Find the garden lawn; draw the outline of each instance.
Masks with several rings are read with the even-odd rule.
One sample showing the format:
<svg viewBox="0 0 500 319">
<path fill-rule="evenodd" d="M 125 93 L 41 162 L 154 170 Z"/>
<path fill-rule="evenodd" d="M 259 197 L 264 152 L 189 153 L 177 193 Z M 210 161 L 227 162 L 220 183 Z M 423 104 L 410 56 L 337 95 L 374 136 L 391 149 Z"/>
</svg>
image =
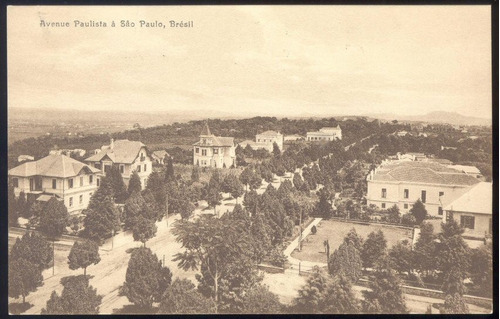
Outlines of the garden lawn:
<svg viewBox="0 0 500 319">
<path fill-rule="evenodd" d="M 333 220 L 322 220 L 317 227 L 317 233 L 308 235 L 303 241 L 301 253 L 297 249 L 291 254 L 295 259 L 326 263 L 326 257 L 324 241 L 328 239 L 330 247 L 330 255 L 342 244 L 344 238 L 353 227 L 358 234 L 365 240 L 370 232 L 381 230 L 387 241 L 388 248 L 390 248 L 399 241 L 407 239 L 411 242 L 412 238 L 412 230 L 385 226 L 376 224 L 366 225 L 348 222 L 344 222 Z"/>
</svg>

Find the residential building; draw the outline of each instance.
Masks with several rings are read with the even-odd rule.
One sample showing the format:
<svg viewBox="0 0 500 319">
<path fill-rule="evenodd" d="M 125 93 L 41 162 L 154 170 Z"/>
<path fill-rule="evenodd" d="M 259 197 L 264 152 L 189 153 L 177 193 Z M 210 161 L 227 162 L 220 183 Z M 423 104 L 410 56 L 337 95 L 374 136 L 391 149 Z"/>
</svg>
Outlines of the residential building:
<svg viewBox="0 0 500 319">
<path fill-rule="evenodd" d="M 336 139 L 341 140 L 342 138 L 342 131 L 339 125 L 335 126 L 337 127 L 325 127 L 316 132 L 307 132 L 307 138 L 306 136 L 307 141 L 332 141 Z"/>
<path fill-rule="evenodd" d="M 281 152 L 283 149 L 283 145 L 284 139 L 281 133 L 269 130 L 262 133 L 256 135 L 255 141 L 247 140 L 239 143 L 240 147 L 244 148 L 250 145 L 251 148 L 255 150 L 258 149 L 264 149 L 271 153 L 274 148 L 274 143 L 276 143 Z"/>
<path fill-rule="evenodd" d="M 464 236 L 475 238 L 484 239 L 486 235 L 492 234 L 492 197 L 493 187 L 492 183 L 486 182 L 481 182 L 468 189 L 468 191 L 457 198 L 449 202 L 443 209 L 445 213 L 443 216 L 443 223 L 450 218 L 452 218 L 465 229 Z"/>
<path fill-rule="evenodd" d="M 159 151 L 154 151 L 151 156 L 153 161 L 155 161 L 157 164 L 161 164 L 162 165 L 166 164 L 165 157 L 170 157 L 170 155 L 164 150 L 157 150 Z"/>
<path fill-rule="evenodd" d="M 111 139 L 110 144 L 102 146 L 100 152 L 84 160 L 89 164 L 98 169 L 101 169 L 104 175 L 113 166 L 117 166 L 119 169 L 125 183 L 128 186 L 129 181 L 134 171 L 137 171 L 141 181 L 141 186 L 143 190 L 146 186 L 147 180 L 152 171 L 152 163 L 149 151 L 143 143 L 138 141 L 120 140 L 115 141 Z"/>
<path fill-rule="evenodd" d="M 16 197 L 22 191 L 26 194 L 28 198 L 44 201 L 48 200 L 52 196 L 64 201 L 69 213 L 76 214 L 87 208 L 91 196 L 99 185 L 99 178 L 100 170 L 83 163 L 64 155 L 49 155 L 36 161 L 26 162 L 8 171 L 9 181 L 13 184 Z"/>
<path fill-rule="evenodd" d="M 397 155 L 397 159 L 400 160 L 420 161 L 427 160 L 427 158 L 424 153 L 415 153 L 409 152 L 411 153 L 406 153 L 402 154 L 398 152 Z"/>
<path fill-rule="evenodd" d="M 223 137 L 212 135 L 207 123 L 206 123 L 200 135 L 200 140 L 193 144 L 193 164 L 198 166 L 205 167 L 223 168 L 224 167 L 228 168 L 236 166 L 236 155 L 234 141 L 234 137 Z"/>
<path fill-rule="evenodd" d="M 457 198 L 467 192 L 471 186 L 475 185 L 481 181 L 472 176 L 438 163 L 426 161 L 385 161 L 378 167 L 367 175 L 367 205 L 373 204 L 382 209 L 387 209 L 396 204 L 402 213 L 407 213 L 411 209 L 413 204 L 419 199 L 424 203 L 428 214 L 435 216 L 443 216 L 443 205 Z"/>
</svg>

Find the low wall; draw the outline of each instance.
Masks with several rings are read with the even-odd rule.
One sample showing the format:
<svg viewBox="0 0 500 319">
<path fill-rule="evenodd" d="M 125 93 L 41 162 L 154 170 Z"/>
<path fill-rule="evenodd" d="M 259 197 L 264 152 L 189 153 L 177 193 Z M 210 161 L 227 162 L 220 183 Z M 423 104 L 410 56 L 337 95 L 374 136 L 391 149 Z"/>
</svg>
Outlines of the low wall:
<svg viewBox="0 0 500 319">
<path fill-rule="evenodd" d="M 268 273 L 284 273 L 284 268 L 278 267 L 272 265 L 264 264 L 259 264 L 258 267 L 259 269 Z"/>
<path fill-rule="evenodd" d="M 399 228 L 404 229 L 409 231 L 413 231 L 413 227 L 399 224 L 388 223 L 369 221 L 365 221 L 353 219 L 347 219 L 339 217 L 332 217 L 328 220 L 333 220 L 342 222 L 359 224 L 366 225 L 379 225 L 384 227 L 395 228 Z"/>
<path fill-rule="evenodd" d="M 408 294 L 427 297 L 443 300 L 444 301 L 445 296 L 443 292 L 438 290 L 429 289 L 417 287 L 403 285 L 401 286 L 403 293 Z M 466 303 L 481 307 L 488 309 L 492 309 L 493 302 L 492 299 L 467 295 L 462 296 L 466 302 Z M 361 277 L 356 284 L 356 285 L 364 287 L 368 287 L 369 281 Z"/>
</svg>

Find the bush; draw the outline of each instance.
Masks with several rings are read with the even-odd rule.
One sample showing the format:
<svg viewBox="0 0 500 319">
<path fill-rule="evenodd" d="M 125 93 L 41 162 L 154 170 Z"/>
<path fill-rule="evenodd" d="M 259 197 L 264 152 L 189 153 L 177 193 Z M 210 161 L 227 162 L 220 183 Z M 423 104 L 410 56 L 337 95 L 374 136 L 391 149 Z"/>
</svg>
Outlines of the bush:
<svg viewBox="0 0 500 319">
<path fill-rule="evenodd" d="M 313 225 L 311 229 L 311 234 L 313 234 L 313 235 L 317 233 L 317 229 L 315 225 Z"/>
<path fill-rule="evenodd" d="M 416 223 L 416 219 L 414 215 L 410 213 L 407 213 L 402 216 L 401 222 L 403 225 L 414 226 Z"/>
</svg>

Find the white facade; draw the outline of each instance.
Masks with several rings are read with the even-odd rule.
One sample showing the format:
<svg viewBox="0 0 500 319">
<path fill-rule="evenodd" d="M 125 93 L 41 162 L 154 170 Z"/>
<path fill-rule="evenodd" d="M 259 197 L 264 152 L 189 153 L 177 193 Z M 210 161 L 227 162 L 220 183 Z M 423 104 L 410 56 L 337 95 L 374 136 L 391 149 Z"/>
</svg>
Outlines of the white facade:
<svg viewBox="0 0 500 319">
<path fill-rule="evenodd" d="M 193 165 L 204 167 L 225 168 L 236 167 L 236 154 L 234 140 L 232 137 L 219 137 L 211 134 L 207 124 L 200 135 L 200 140 L 193 145 Z"/>
<path fill-rule="evenodd" d="M 274 144 L 275 142 L 281 151 L 283 151 L 283 145 L 284 139 L 282 134 L 278 132 L 270 131 L 268 131 L 263 133 L 259 134 L 256 135 L 255 141 L 259 147 L 263 148 L 270 152 L 274 151 L 273 150 Z"/>
<path fill-rule="evenodd" d="M 307 132 L 306 140 L 309 141 L 332 141 L 337 139 L 340 140 L 342 139 L 342 131 L 339 125 L 336 127 L 327 127 L 323 128 L 316 132 Z"/>
</svg>

